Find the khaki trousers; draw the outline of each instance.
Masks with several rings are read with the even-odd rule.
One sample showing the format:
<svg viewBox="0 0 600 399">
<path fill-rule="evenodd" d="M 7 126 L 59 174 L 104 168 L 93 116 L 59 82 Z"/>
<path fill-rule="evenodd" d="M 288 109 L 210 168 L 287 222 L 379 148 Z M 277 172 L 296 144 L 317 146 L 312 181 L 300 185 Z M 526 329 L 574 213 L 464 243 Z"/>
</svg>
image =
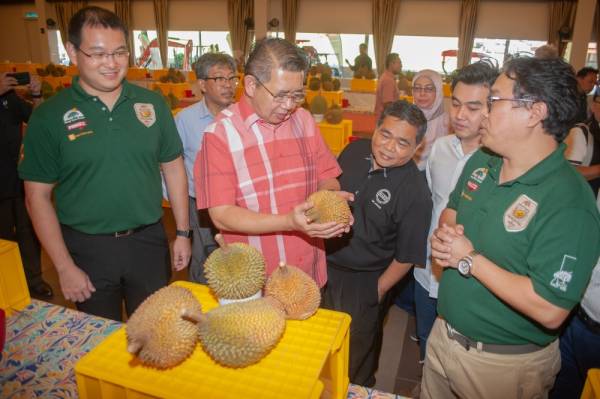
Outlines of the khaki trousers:
<svg viewBox="0 0 600 399">
<path fill-rule="evenodd" d="M 560 368 L 560 354 L 557 340 L 537 352 L 517 355 L 497 354 L 479 351 L 475 347 L 468 350 L 455 341 L 448 337 L 445 322 L 437 317 L 428 341 L 421 390 L 421 399 L 440 399 L 453 398 L 476 399 L 522 399 L 547 398 L 548 392 L 552 387 L 556 376 Z"/>
</svg>

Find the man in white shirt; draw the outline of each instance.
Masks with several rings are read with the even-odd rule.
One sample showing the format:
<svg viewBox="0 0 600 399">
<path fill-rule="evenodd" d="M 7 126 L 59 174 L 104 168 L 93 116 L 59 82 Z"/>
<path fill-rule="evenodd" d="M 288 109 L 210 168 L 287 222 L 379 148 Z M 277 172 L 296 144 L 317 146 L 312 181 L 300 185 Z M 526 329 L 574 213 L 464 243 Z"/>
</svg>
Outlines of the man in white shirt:
<svg viewBox="0 0 600 399">
<path fill-rule="evenodd" d="M 434 143 L 426 165 L 426 175 L 428 184 L 432 194 L 433 208 L 429 237 L 437 227 L 440 215 L 446 205 L 467 160 L 480 147 L 480 125 L 487 110 L 487 100 L 490 88 L 498 75 L 498 70 L 488 62 L 477 62 L 461 69 L 454 79 L 452 85 L 453 90 L 450 120 L 454 134 L 438 138 Z M 431 245 L 428 239 L 426 268 L 414 268 L 415 286 L 415 299 L 417 332 L 420 348 L 420 362 L 424 362 L 427 339 L 436 317 L 438 281 L 441 270 L 431 263 Z"/>
</svg>

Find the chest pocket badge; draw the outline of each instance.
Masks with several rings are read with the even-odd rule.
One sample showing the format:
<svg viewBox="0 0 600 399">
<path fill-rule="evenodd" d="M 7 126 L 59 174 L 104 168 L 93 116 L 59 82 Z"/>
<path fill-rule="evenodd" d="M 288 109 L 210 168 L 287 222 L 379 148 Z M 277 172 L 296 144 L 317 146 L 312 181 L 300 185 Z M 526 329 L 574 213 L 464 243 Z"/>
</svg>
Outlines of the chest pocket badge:
<svg viewBox="0 0 600 399">
<path fill-rule="evenodd" d="M 151 127 L 156 121 L 156 117 L 155 110 L 153 104 L 145 103 L 135 103 L 134 106 L 135 114 L 139 121 L 147 127 Z"/>
<path fill-rule="evenodd" d="M 519 232 L 525 230 L 535 214 L 537 209 L 538 203 L 533 200 L 526 195 L 522 193 L 504 213 L 503 222 L 506 231 L 511 232 Z"/>
</svg>

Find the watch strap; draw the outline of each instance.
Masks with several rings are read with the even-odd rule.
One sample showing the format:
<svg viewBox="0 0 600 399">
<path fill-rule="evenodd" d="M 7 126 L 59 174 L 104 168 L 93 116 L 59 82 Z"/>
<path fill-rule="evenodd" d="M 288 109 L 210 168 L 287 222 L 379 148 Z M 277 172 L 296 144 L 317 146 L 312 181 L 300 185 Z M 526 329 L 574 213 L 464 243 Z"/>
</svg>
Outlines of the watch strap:
<svg viewBox="0 0 600 399">
<path fill-rule="evenodd" d="M 191 238 L 192 236 L 192 230 L 176 230 L 176 236 L 186 237 L 187 238 Z"/>
</svg>

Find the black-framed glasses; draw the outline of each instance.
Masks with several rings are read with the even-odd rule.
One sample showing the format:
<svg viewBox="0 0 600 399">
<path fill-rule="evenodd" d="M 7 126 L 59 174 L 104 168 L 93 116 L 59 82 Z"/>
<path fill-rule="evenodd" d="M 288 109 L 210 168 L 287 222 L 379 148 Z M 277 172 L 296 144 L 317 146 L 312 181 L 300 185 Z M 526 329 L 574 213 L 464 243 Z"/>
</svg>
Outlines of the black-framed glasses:
<svg viewBox="0 0 600 399">
<path fill-rule="evenodd" d="M 239 84 L 240 80 L 238 76 L 233 76 L 228 78 L 220 76 L 216 76 L 218 77 L 207 77 L 202 79 L 205 80 L 213 80 L 216 84 L 220 85 L 224 85 L 227 83 L 231 84 L 231 85 L 235 86 Z"/>
<path fill-rule="evenodd" d="M 256 76 L 250 75 L 254 77 L 257 82 L 262 87 L 273 97 L 274 102 L 282 104 L 286 102 L 289 99 L 296 103 L 302 103 L 304 100 L 306 95 L 304 91 L 291 93 L 287 94 L 280 93 L 276 95 L 269 90 Z"/>
<path fill-rule="evenodd" d="M 98 52 L 88 53 L 80 48 L 77 48 L 77 50 L 95 62 L 101 62 L 106 60 L 110 57 L 117 61 L 121 61 L 128 60 L 130 54 L 129 50 L 124 49 L 122 50 L 118 50 L 114 52 L 110 53 L 106 52 Z"/>
<path fill-rule="evenodd" d="M 527 98 L 504 98 L 497 96 L 488 96 L 487 101 L 488 110 L 491 110 L 493 103 L 497 102 L 498 101 L 508 101 L 520 103 L 521 106 L 524 103 L 528 103 L 532 104 L 538 102 L 538 100 Z"/>
</svg>

